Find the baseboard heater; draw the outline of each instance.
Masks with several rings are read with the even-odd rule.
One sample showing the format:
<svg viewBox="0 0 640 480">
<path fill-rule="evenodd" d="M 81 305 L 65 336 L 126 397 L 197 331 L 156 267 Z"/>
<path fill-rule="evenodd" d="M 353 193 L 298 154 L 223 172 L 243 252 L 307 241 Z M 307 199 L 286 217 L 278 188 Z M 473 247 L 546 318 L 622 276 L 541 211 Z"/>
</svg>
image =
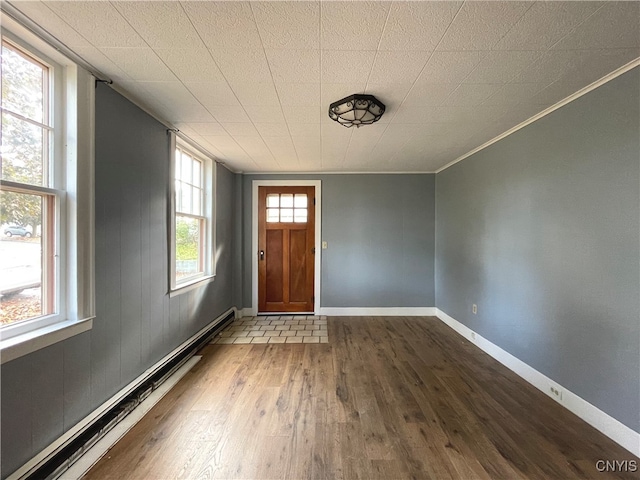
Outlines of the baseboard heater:
<svg viewBox="0 0 640 480">
<path fill-rule="evenodd" d="M 59 477 L 88 450 L 131 412 L 204 345 L 218 332 L 224 328 L 235 316 L 235 312 L 231 311 L 212 327 L 201 334 L 165 364 L 140 383 L 138 387 L 98 418 L 69 443 L 24 478 L 31 480 L 52 480 Z"/>
</svg>

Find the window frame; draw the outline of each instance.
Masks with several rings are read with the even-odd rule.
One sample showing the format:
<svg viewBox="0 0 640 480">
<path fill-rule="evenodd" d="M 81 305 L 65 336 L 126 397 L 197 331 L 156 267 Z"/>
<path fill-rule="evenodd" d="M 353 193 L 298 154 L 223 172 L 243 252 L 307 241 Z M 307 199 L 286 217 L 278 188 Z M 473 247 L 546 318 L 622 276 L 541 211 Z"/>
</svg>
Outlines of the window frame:
<svg viewBox="0 0 640 480">
<path fill-rule="evenodd" d="M 177 295 L 214 281 L 216 274 L 216 260 L 215 256 L 216 242 L 216 176 L 217 164 L 214 159 L 195 148 L 189 143 L 170 130 L 170 161 L 169 170 L 170 174 L 169 217 L 169 296 Z M 202 267 L 202 272 L 186 278 L 182 281 L 176 281 L 176 218 L 179 216 L 199 219 L 204 226 L 200 230 L 200 260 Z M 201 204 L 202 211 L 201 216 L 177 211 L 177 200 L 175 167 L 177 151 L 184 152 L 201 164 L 201 187 L 202 191 Z"/>
<path fill-rule="evenodd" d="M 60 146 L 64 141 L 63 114 L 63 78 L 62 66 L 35 48 L 25 45 L 17 39 L 3 32 L 0 41 L 2 47 L 6 44 L 24 58 L 40 65 L 48 70 L 46 87 L 48 91 L 45 103 L 47 114 L 41 123 L 27 119 L 27 123 L 35 125 L 49 132 L 43 175 L 42 185 L 37 185 L 0 179 L 2 190 L 22 194 L 42 196 L 41 221 L 42 225 L 41 240 L 41 292 L 41 300 L 42 304 L 51 302 L 51 312 L 37 317 L 17 321 L 0 327 L 3 339 L 9 339 L 22 334 L 58 323 L 66 317 L 66 303 L 63 288 L 66 282 L 66 267 L 63 253 L 66 249 L 66 237 L 64 233 L 66 222 L 66 192 L 64 188 L 64 163 L 63 152 Z M 2 113 L 23 121 L 22 116 L 16 112 L 2 109 Z M 51 199 L 52 206 L 46 198 Z"/>
<path fill-rule="evenodd" d="M 47 108 L 49 114 L 48 125 L 53 128 L 49 142 L 49 167 L 50 177 L 47 184 L 39 186 L 0 180 L 2 190 L 33 194 L 56 199 L 52 202 L 43 202 L 43 230 L 45 226 L 45 209 L 50 207 L 55 231 L 50 237 L 55 273 L 55 314 L 17 321 L 0 327 L 0 363 L 4 363 L 91 329 L 95 315 L 94 202 L 94 127 L 95 123 L 94 78 L 53 46 L 9 16 L 4 16 L 0 34 L 3 41 L 23 55 L 49 68 L 48 88 L 50 93 Z"/>
<path fill-rule="evenodd" d="M 1 181 L 3 191 L 39 196 L 43 199 L 42 203 L 41 264 L 41 303 L 52 303 L 51 307 L 52 313 L 44 314 L 40 316 L 13 322 L 0 327 L 0 335 L 1 339 L 7 339 L 26 333 L 35 329 L 58 323 L 66 317 L 66 306 L 65 297 L 62 293 L 62 287 L 66 278 L 64 261 L 60 253 L 64 246 L 60 239 L 64 237 L 61 226 L 62 217 L 61 213 L 67 192 L 49 188 L 29 186 L 13 182 Z M 51 257 L 48 261 L 44 257 Z"/>
</svg>

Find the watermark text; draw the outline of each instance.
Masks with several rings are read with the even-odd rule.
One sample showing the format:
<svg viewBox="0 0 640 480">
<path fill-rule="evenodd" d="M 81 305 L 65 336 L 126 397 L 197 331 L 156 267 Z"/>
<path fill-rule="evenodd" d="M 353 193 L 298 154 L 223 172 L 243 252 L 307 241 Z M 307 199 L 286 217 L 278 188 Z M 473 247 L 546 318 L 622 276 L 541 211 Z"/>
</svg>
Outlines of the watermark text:
<svg viewBox="0 0 640 480">
<path fill-rule="evenodd" d="M 596 461 L 595 465 L 597 472 L 638 472 L 638 462 L 635 460 L 601 460 Z"/>
</svg>

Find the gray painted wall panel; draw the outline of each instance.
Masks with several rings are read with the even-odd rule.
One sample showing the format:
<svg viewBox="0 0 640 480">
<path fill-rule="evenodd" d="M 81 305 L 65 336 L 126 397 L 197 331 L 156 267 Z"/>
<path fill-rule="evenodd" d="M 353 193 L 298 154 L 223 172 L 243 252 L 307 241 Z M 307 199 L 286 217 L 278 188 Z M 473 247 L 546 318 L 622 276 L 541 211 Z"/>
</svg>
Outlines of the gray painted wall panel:
<svg viewBox="0 0 640 480">
<path fill-rule="evenodd" d="M 32 427 L 33 422 L 32 411 L 32 383 L 24 380 L 31 378 L 32 370 L 32 361 L 29 355 L 14 360 L 2 365 L 0 376 L 0 428 L 1 448 L 0 461 L 3 477 L 21 466 L 25 459 L 33 456 Z"/>
<path fill-rule="evenodd" d="M 91 410 L 92 401 L 91 394 L 91 343 L 91 336 L 89 332 L 85 332 L 69 339 L 64 344 L 64 422 L 64 430 L 66 431 L 87 415 Z"/>
<path fill-rule="evenodd" d="M 168 329 L 166 333 L 173 332 L 175 335 L 180 336 L 181 325 L 180 322 L 180 300 L 181 296 L 176 298 L 170 300 L 169 309 L 170 313 Z M 165 338 L 165 342 L 169 340 L 169 338 Z"/>
<path fill-rule="evenodd" d="M 220 166 L 217 177 L 217 242 L 224 247 L 220 252 L 216 280 L 204 287 L 170 299 L 168 295 L 167 204 L 169 145 L 165 128 L 114 91 L 100 83 L 96 92 L 96 317 L 91 331 L 2 365 L 2 412 L 12 412 L 2 418 L 1 474 L 4 478 L 173 349 L 183 341 L 233 305 L 232 259 L 237 253 L 236 224 L 239 220 L 233 207 L 236 181 L 234 174 Z"/>
<path fill-rule="evenodd" d="M 640 201 L 639 76 L 637 68 L 437 175 L 436 182 L 437 225 L 436 303 L 439 308 L 636 431 L 640 431 L 640 274 L 638 260 L 640 253 Z M 478 303 L 478 315 L 471 314 L 471 303 Z"/>
<path fill-rule="evenodd" d="M 145 207 L 141 212 L 141 226 L 143 231 L 141 236 L 140 249 L 140 263 L 141 271 L 140 300 L 141 304 L 140 321 L 141 331 L 148 332 L 146 335 L 142 335 L 140 340 L 141 346 L 140 351 L 142 356 L 141 362 L 145 364 L 150 361 L 150 356 L 153 334 L 157 335 L 157 329 L 153 329 L 154 323 L 151 318 L 151 306 L 157 303 L 152 301 L 153 295 L 152 285 L 150 248 L 151 248 L 149 217 L 148 198 L 145 198 Z"/>
<path fill-rule="evenodd" d="M 243 266 L 243 307 L 251 307 L 251 265 L 252 260 L 251 233 L 252 180 L 313 179 L 322 180 L 322 239 L 328 242 L 328 249 L 322 251 L 321 307 L 433 307 L 435 303 L 434 282 L 434 247 L 435 237 L 434 174 L 412 175 L 245 175 L 243 179 L 243 243 L 244 247 Z"/>
<path fill-rule="evenodd" d="M 243 248 L 234 248 L 233 266 L 232 269 L 234 274 L 233 279 L 233 290 L 234 304 L 241 308 L 243 304 L 243 275 L 244 271 L 243 264 Z M 241 175 L 236 175 L 234 185 L 234 214 L 238 220 L 243 218 L 243 179 Z M 234 237 L 237 239 L 244 239 L 244 221 L 237 221 L 234 225 Z"/>
<path fill-rule="evenodd" d="M 38 436 L 34 437 L 32 446 L 34 453 L 39 451 L 52 442 L 63 433 L 64 413 L 64 373 L 63 369 L 64 361 L 64 343 L 57 343 L 31 354 L 31 374 L 28 381 L 33 382 L 31 386 L 32 430 L 39 432 Z"/>
<path fill-rule="evenodd" d="M 185 294 L 177 297 L 180 307 L 180 332 L 179 334 L 181 339 L 183 340 L 188 337 L 188 333 L 187 328 L 190 316 L 190 307 L 193 302 L 193 292 L 189 292 Z"/>
</svg>

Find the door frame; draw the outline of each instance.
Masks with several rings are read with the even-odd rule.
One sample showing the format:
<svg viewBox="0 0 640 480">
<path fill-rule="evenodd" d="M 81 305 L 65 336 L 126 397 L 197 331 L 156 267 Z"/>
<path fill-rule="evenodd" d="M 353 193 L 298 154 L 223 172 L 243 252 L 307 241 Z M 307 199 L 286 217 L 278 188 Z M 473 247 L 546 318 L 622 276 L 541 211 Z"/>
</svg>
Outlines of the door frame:
<svg viewBox="0 0 640 480">
<path fill-rule="evenodd" d="M 321 260 L 321 208 L 322 204 L 321 199 L 321 180 L 252 180 L 252 245 L 251 249 L 252 281 L 252 300 L 251 315 L 257 315 L 258 311 L 258 202 L 258 189 L 262 186 L 311 186 L 315 187 L 315 196 L 316 200 L 315 211 L 315 235 L 314 244 L 316 251 L 314 258 L 314 313 L 318 314 L 320 310 L 320 304 Z"/>
</svg>

